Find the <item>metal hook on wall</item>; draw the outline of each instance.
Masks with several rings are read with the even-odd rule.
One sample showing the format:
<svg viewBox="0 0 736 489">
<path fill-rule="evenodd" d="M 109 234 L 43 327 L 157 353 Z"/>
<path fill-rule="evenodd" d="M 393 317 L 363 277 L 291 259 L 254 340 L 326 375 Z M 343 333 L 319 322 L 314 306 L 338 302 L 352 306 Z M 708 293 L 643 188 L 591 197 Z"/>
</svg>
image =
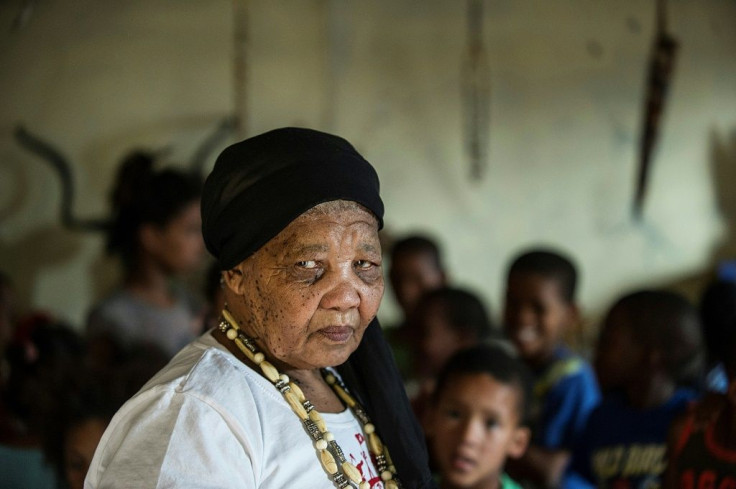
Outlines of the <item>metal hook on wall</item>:
<svg viewBox="0 0 736 489">
<path fill-rule="evenodd" d="M 641 219 L 649 178 L 654 148 L 659 135 L 662 116 L 668 91 L 671 81 L 678 45 L 678 41 L 667 32 L 666 17 L 666 0 L 657 0 L 656 25 L 656 32 L 649 63 L 646 90 L 646 100 L 643 117 L 636 188 L 633 206 L 633 214 L 635 219 Z"/>
<path fill-rule="evenodd" d="M 34 135 L 20 125 L 15 128 L 14 136 L 21 146 L 40 157 L 44 161 L 49 164 L 59 177 L 62 187 L 60 214 L 62 224 L 67 228 L 74 231 L 105 231 L 110 225 L 109 219 L 79 219 L 73 214 L 74 188 L 72 167 L 66 157 L 58 150 L 49 143 Z"/>
</svg>

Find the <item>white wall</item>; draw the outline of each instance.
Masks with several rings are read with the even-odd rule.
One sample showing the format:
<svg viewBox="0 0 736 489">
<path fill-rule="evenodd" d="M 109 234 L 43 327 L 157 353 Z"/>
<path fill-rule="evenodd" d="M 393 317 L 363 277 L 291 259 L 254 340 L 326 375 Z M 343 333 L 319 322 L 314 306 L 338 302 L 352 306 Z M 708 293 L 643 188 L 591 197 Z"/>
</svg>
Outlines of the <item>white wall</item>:
<svg viewBox="0 0 736 489">
<path fill-rule="evenodd" d="M 455 282 L 478 289 L 498 313 L 506 263 L 520 248 L 540 242 L 561 247 L 577 257 L 582 276 L 580 299 L 589 319 L 595 319 L 619 292 L 637 286 L 668 284 L 708 272 L 716 259 L 736 250 L 729 221 L 736 219 L 734 199 L 728 200 L 736 173 L 736 2 L 723 0 L 683 0 L 670 2 L 669 26 L 681 45 L 653 169 L 643 224 L 630 219 L 647 60 L 653 35 L 654 2 L 570 0 L 486 0 L 484 25 L 491 72 L 491 155 L 484 181 L 470 181 L 463 145 L 460 65 L 465 53 L 464 1 L 249 1 L 248 79 L 239 89 L 247 96 L 246 130 L 251 135 L 282 125 L 304 125 L 337 133 L 349 139 L 378 169 L 387 210 L 386 228 L 395 235 L 426 229 L 442 240 Z M 12 129 L 19 122 L 57 144 L 76 164 L 77 214 L 98 217 L 108 210 L 106 197 L 117 161 L 131 146 L 172 146 L 171 160 L 186 160 L 219 119 L 235 110 L 233 2 L 223 0 L 94 2 L 45 0 L 37 3 L 24 28 L 9 30 L 21 2 L 0 4 L 0 266 L 14 277 L 25 305 L 46 308 L 80 325 L 88 304 L 111 284 L 111 266 L 102 257 L 102 237 L 70 233 L 57 224 L 58 184 L 48 168 L 13 142 Z M 388 293 L 382 315 L 391 320 L 395 309 Z"/>
</svg>

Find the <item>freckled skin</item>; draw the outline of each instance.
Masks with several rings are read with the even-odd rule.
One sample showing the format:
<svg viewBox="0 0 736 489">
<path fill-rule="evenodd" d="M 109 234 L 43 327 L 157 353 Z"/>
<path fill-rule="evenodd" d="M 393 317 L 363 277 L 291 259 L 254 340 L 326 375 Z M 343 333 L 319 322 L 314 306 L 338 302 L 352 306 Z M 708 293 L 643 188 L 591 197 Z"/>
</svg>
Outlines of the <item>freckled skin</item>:
<svg viewBox="0 0 736 489">
<path fill-rule="evenodd" d="M 356 207 L 328 212 L 307 212 L 296 219 L 253 255 L 225 274 L 227 303 L 230 311 L 247 334 L 254 338 L 267 357 L 283 371 L 310 370 L 342 364 L 358 346 L 366 328 L 377 312 L 384 289 L 377 221 L 371 213 Z"/>
</svg>

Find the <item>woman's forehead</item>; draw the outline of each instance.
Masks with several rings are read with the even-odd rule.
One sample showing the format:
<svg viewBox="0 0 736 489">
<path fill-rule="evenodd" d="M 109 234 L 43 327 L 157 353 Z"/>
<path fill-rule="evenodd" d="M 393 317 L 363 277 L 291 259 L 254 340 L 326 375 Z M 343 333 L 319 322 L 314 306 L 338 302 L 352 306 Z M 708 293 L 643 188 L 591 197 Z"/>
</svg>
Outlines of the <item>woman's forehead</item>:
<svg viewBox="0 0 736 489">
<path fill-rule="evenodd" d="M 306 212 L 293 221 L 265 246 L 273 251 L 279 250 L 284 253 L 297 252 L 314 252 L 325 251 L 330 248 L 330 244 L 333 239 L 342 239 L 347 238 L 360 247 L 373 247 L 380 251 L 380 246 L 378 242 L 378 223 L 373 214 L 360 208 L 352 208 L 341 210 L 334 210 L 327 212 Z"/>
</svg>

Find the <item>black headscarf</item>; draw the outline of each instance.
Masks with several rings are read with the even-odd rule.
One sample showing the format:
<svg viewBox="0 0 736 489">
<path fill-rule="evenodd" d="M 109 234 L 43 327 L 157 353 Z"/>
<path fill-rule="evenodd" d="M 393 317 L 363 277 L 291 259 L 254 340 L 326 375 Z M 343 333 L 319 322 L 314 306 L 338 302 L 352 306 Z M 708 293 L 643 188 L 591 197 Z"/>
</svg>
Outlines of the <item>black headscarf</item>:
<svg viewBox="0 0 736 489">
<path fill-rule="evenodd" d="M 202 197 L 202 220 L 204 240 L 208 250 L 218 259 L 221 270 L 232 268 L 254 253 L 304 212 L 321 203 L 337 200 L 355 201 L 373 213 L 382 228 L 384 207 L 379 194 L 379 180 L 373 167 L 345 140 L 336 136 L 308 129 L 283 127 L 231 145 L 220 154 L 211 173 L 206 180 Z M 423 434 L 413 414 L 391 351 L 383 336 L 378 320 L 374 320 L 368 327 L 359 346 L 346 363 L 337 367 L 349 388 L 362 400 L 390 453 L 403 486 L 408 489 L 435 488 L 428 467 L 428 458 Z"/>
<path fill-rule="evenodd" d="M 204 240 L 208 250 L 218 259 L 222 270 L 231 269 L 259 249 L 302 213 L 321 203 L 336 200 L 346 200 L 358 202 L 372 212 L 378 220 L 380 229 L 383 223 L 383 204 L 379 195 L 379 180 L 373 167 L 344 139 L 314 130 L 295 128 L 284 128 L 271 131 L 229 146 L 218 156 L 214 168 L 206 180 L 202 198 L 202 220 Z"/>
</svg>

